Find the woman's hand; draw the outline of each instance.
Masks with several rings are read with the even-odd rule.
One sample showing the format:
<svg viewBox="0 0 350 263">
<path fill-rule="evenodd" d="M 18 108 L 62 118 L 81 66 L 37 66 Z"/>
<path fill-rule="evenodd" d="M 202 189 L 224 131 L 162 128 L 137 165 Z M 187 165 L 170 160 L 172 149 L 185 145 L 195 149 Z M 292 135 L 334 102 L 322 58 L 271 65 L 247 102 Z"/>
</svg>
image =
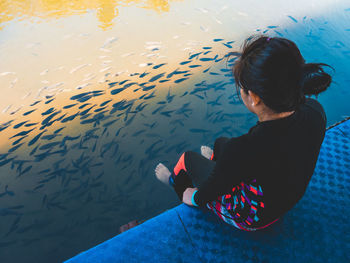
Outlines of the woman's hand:
<svg viewBox="0 0 350 263">
<path fill-rule="evenodd" d="M 188 205 L 193 206 L 192 201 L 192 196 L 194 191 L 198 190 L 198 188 L 188 188 L 184 191 L 183 196 L 183 201 L 182 199 L 183 203 L 184 203 Z"/>
</svg>

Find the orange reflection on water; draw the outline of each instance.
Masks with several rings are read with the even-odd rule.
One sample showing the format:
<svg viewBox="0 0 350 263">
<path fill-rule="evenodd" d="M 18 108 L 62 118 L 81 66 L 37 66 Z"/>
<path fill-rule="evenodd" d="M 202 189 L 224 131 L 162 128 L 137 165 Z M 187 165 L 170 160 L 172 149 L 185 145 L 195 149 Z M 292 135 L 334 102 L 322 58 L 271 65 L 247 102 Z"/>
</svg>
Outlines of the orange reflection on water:
<svg viewBox="0 0 350 263">
<path fill-rule="evenodd" d="M 135 5 L 138 7 L 154 10 L 158 12 L 169 12 L 169 2 L 175 0 L 78 0 L 74 1 L 68 0 L 4 0 L 0 2 L 0 30 L 3 28 L 5 23 L 17 18 L 20 20 L 31 18 L 49 19 L 54 18 L 56 19 L 73 15 L 88 13 L 89 10 L 97 10 L 96 15 L 98 19 L 100 28 L 106 30 L 113 26 L 113 19 L 119 15 L 118 6 L 126 6 Z"/>
</svg>

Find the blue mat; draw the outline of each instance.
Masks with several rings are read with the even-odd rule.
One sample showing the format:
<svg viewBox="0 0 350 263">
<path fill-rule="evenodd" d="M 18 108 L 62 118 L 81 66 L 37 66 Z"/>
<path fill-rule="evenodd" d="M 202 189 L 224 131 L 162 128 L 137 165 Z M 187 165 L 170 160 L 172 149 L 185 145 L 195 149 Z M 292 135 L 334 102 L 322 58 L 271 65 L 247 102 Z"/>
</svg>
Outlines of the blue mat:
<svg viewBox="0 0 350 263">
<path fill-rule="evenodd" d="M 187 206 L 183 204 L 176 207 L 91 249 L 76 256 L 66 262 L 72 263 L 85 262 L 229 262 L 331 262 L 350 262 L 350 230 L 349 226 L 350 176 L 350 119 L 327 130 L 314 173 L 306 192 L 304 196 L 294 208 L 273 225 L 265 229 L 254 232 L 247 232 L 239 230 L 222 222 L 208 211 Z"/>
</svg>

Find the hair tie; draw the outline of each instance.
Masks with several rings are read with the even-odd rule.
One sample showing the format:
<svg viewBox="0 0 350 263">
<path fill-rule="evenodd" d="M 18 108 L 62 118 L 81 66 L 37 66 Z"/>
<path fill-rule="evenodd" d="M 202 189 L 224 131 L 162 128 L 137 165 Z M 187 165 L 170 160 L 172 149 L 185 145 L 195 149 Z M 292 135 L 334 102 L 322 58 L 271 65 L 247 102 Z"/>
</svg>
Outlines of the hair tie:
<svg viewBox="0 0 350 263">
<path fill-rule="evenodd" d="M 267 41 L 268 43 L 271 39 L 269 36 L 267 39 Z"/>
</svg>

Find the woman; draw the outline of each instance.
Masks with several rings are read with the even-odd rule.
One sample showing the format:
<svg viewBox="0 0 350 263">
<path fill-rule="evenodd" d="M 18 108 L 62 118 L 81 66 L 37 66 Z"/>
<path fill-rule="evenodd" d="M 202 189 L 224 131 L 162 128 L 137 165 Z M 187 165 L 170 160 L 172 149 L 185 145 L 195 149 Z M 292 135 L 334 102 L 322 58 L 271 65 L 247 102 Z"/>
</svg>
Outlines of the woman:
<svg viewBox="0 0 350 263">
<path fill-rule="evenodd" d="M 189 205 L 207 207 L 226 222 L 242 230 L 251 231 L 264 228 L 275 222 L 295 205 L 303 196 L 313 173 L 326 129 L 326 115 L 320 103 L 304 95 L 316 95 L 328 88 L 333 79 L 321 68 L 328 65 L 320 63 L 306 63 L 295 43 L 283 38 L 272 38 L 264 36 L 249 37 L 244 44 L 242 53 L 233 68 L 237 91 L 248 109 L 258 116 L 257 124 L 251 128 L 247 134 L 233 138 L 219 137 L 214 144 L 214 151 L 203 145 L 201 149 L 202 155 L 192 151 L 188 151 L 182 154 L 177 164 L 171 173 L 161 162 L 154 170 L 158 179 L 173 186 L 181 201 Z M 207 177 L 204 182 L 193 186 L 193 179 L 201 176 Z"/>
</svg>

